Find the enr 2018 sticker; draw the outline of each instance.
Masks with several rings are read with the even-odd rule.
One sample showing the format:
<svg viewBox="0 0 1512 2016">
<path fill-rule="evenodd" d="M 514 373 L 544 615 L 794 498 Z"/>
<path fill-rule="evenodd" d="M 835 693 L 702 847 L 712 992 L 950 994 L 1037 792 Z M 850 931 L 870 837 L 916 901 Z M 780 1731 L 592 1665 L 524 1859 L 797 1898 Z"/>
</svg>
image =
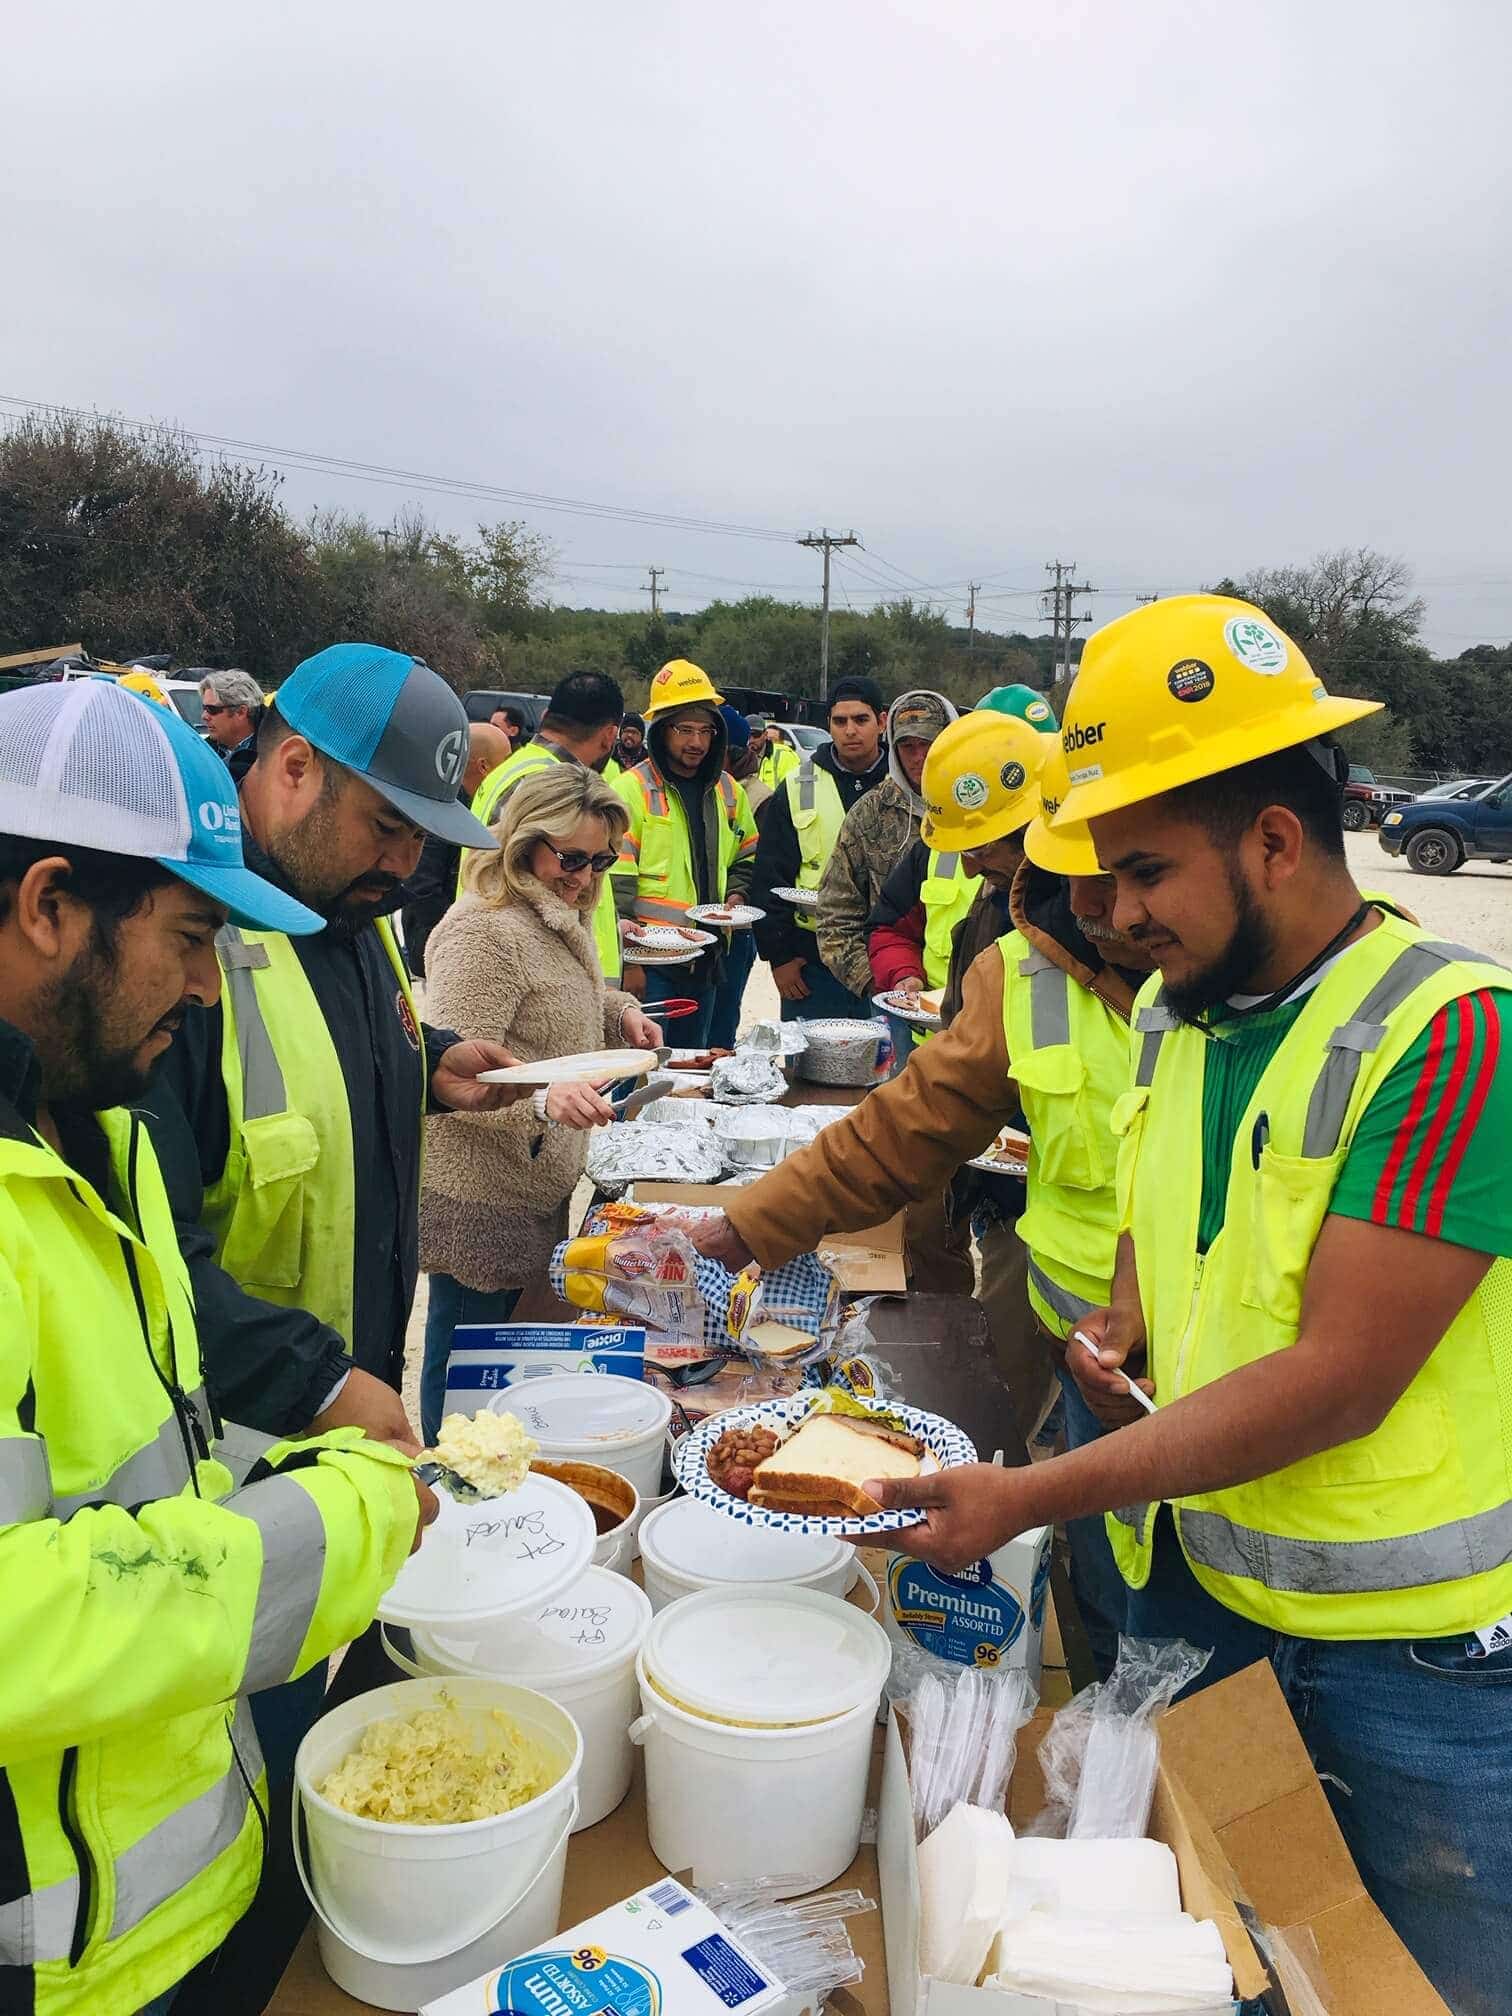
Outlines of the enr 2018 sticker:
<svg viewBox="0 0 1512 2016">
<path fill-rule="evenodd" d="M 1016 761 L 1010 761 L 1003 766 L 1000 773 L 1000 780 L 1004 788 L 1013 791 L 1020 789 L 1026 781 L 1026 772 L 1024 766 Z"/>
<path fill-rule="evenodd" d="M 1267 676 L 1278 674 L 1285 668 L 1288 658 L 1286 641 L 1258 617 L 1236 617 L 1228 620 L 1224 628 L 1225 643 L 1234 657 L 1252 671 Z"/>
<path fill-rule="evenodd" d="M 957 779 L 953 788 L 953 796 L 958 806 L 967 811 L 978 809 L 987 799 L 988 787 L 984 779 L 975 773 L 967 772 Z"/>
<path fill-rule="evenodd" d="M 1167 678 L 1168 689 L 1178 701 L 1191 703 L 1205 699 L 1214 691 L 1215 680 L 1211 669 L 1205 662 L 1198 659 L 1186 659 L 1172 666 Z"/>
</svg>

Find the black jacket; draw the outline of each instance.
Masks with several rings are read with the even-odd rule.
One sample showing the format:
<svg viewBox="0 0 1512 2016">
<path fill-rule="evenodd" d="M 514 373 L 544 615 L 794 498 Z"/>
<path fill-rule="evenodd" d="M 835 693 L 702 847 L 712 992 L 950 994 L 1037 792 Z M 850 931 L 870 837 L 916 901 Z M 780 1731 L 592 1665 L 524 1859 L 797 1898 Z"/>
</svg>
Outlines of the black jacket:
<svg viewBox="0 0 1512 2016">
<path fill-rule="evenodd" d="M 754 928 L 759 955 L 775 966 L 793 959 L 809 959 L 818 957 L 815 934 L 799 925 L 793 906 L 770 894 L 774 888 L 796 887 L 802 857 L 793 820 L 786 777 L 774 792 L 761 825 L 750 900 L 767 914 Z M 888 776 L 889 752 L 884 740 L 876 763 L 864 773 L 849 772 L 839 762 L 832 742 L 825 742 L 814 754 L 815 767 L 828 773 L 838 786 L 845 812 Z"/>
<path fill-rule="evenodd" d="M 306 1427 L 341 1374 L 353 1363 L 399 1387 L 407 1323 L 417 1278 L 421 1116 L 415 1043 L 408 1034 L 395 972 L 373 925 L 352 933 L 336 928 L 291 941 L 336 1041 L 352 1123 L 354 1334 L 350 1359 L 338 1334 L 307 1313 L 260 1301 L 213 1262 L 214 1241 L 200 1223 L 204 1189 L 221 1176 L 229 1149 L 230 1124 L 221 1070 L 222 1008 L 190 1008 L 143 1101 L 191 1274 L 208 1388 L 221 1415 L 279 1435 Z M 421 1025 L 427 1082 L 455 1034 Z M 243 830 L 247 866 L 284 889 L 287 881 Z"/>
<path fill-rule="evenodd" d="M 426 838 L 417 868 L 401 888 L 401 924 L 406 957 L 412 973 L 423 979 L 425 947 L 432 932 L 455 899 L 462 851 L 460 846 L 433 835 Z"/>
</svg>

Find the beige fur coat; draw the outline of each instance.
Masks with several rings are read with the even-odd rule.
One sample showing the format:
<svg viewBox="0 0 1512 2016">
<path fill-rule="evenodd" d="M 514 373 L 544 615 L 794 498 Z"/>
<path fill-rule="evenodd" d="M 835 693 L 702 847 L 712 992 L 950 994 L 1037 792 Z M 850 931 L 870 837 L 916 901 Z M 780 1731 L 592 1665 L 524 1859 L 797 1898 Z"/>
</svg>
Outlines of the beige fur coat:
<svg viewBox="0 0 1512 2016">
<path fill-rule="evenodd" d="M 630 995 L 606 989 L 588 921 L 540 884 L 531 884 L 528 899 L 492 909 L 468 892 L 446 913 L 427 943 L 426 1019 L 505 1045 L 524 1061 L 620 1045 L 622 1016 L 634 1003 Z M 539 1119 L 526 1099 L 501 1112 L 430 1117 L 420 1217 L 420 1261 L 426 1271 L 442 1271 L 480 1292 L 523 1286 L 544 1275 L 553 1245 L 567 1235 L 567 1205 L 585 1167 L 588 1133 Z"/>
</svg>

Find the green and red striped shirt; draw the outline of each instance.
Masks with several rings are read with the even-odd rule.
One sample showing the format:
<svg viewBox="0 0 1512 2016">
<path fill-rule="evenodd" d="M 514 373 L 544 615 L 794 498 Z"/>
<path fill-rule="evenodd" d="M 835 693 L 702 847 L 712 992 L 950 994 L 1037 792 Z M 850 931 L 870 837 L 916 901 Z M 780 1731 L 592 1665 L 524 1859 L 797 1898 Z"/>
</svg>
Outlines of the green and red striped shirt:
<svg viewBox="0 0 1512 2016">
<path fill-rule="evenodd" d="M 1512 1045 L 1504 1040 L 1505 996 L 1487 991 L 1457 998 L 1437 1014 L 1373 1096 L 1361 1119 L 1335 1188 L 1331 1209 L 1341 1215 L 1449 1241 L 1493 1256 L 1512 1257 L 1512 1185 L 1507 1176 L 1507 1143 L 1512 1140 Z M 1209 1018 L 1218 1039 L 1208 1047 L 1203 1098 L 1204 1173 L 1198 1247 L 1205 1252 L 1222 1227 L 1235 1134 L 1264 1069 L 1305 1005 L 1305 995 L 1267 1013 Z"/>
</svg>

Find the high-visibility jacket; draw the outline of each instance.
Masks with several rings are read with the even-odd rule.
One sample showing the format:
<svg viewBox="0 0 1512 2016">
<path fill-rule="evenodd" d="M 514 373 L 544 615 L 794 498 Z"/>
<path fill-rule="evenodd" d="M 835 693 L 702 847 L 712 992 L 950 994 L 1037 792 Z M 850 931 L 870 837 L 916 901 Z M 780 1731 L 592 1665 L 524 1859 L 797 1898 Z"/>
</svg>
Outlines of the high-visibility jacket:
<svg viewBox="0 0 1512 2016">
<path fill-rule="evenodd" d="M 695 880 L 691 837 L 680 793 L 669 788 L 655 762 L 649 758 L 622 776 L 618 788 L 629 810 L 630 821 L 613 876 L 636 883 L 633 914 L 643 922 L 678 925 L 684 923 L 687 910 L 700 902 Z M 710 901 L 724 901 L 731 867 L 756 853 L 757 831 L 744 788 L 726 772 L 719 771 L 713 787 L 718 792 L 719 808 L 717 858 L 710 863 L 714 888 Z"/>
<path fill-rule="evenodd" d="M 252 1718 L 241 1695 L 291 1679 L 364 1628 L 413 1540 L 417 1501 L 404 1457 L 349 1430 L 293 1445 L 233 1429 L 220 1445 L 204 1390 L 189 1282 L 155 1156 L 139 1117 L 120 1110 L 100 1114 L 112 1175 L 108 1200 L 7 1109 L 0 1109 L 0 1587 L 6 1627 L 0 1707 L 0 2006 L 47 2016 L 132 2016 L 217 1946 L 250 1902 L 258 1880 L 267 1799 Z M 230 1446 L 243 1473 L 259 1454 L 258 1480 L 235 1489 Z"/>
<path fill-rule="evenodd" d="M 803 890 L 817 890 L 836 844 L 846 812 L 836 783 L 829 771 L 818 767 L 811 756 L 799 761 L 795 758 L 784 774 L 789 808 L 800 852 L 800 862 L 796 886 Z M 799 908 L 793 920 L 799 927 L 816 933 L 818 920 L 813 912 Z"/>
<path fill-rule="evenodd" d="M 1389 1074 L 1445 1004 L 1479 989 L 1512 990 L 1512 974 L 1391 914 L 1328 968 L 1263 1074 L 1235 1134 L 1223 1228 L 1204 1257 L 1196 1251 L 1202 1180 L 1202 1086 L 1209 1037 L 1176 1021 L 1152 981 L 1135 1005 L 1135 1083 L 1115 1108 L 1120 1212 L 1132 1231 L 1156 1397 L 1164 1405 L 1296 1342 L 1310 1259 L 1361 1116 Z M 1512 1262 L 1497 1258 L 1406 1391 L 1374 1432 L 1313 1455 L 1251 1483 L 1180 1499 L 1173 1508 L 1181 1543 L 1198 1581 L 1223 1604 L 1267 1628 L 1315 1639 L 1442 1637 L 1480 1629 L 1512 1610 Z M 1151 1507 L 1129 1506 L 1107 1521 L 1125 1579 L 1140 1587 L 1150 1572 Z"/>
<path fill-rule="evenodd" d="M 925 912 L 924 977 L 930 988 L 942 988 L 948 983 L 954 930 L 969 912 L 981 885 L 982 877 L 965 874 L 959 853 L 930 851 L 928 869 L 920 884 L 919 899 Z M 911 1036 L 915 1046 L 927 1040 L 931 1031 L 915 1028 Z"/>
<path fill-rule="evenodd" d="M 1114 1105 L 1128 1088 L 1129 1028 L 1122 1016 L 1015 930 L 998 941 L 1004 969 L 1003 1023 L 1009 1070 L 1017 1087 L 1030 1138 L 1026 1207 L 1016 1227 L 1027 1248 L 1030 1304 L 1051 1333 L 1065 1338 L 1074 1324 L 1109 1300 L 1119 1231 L 1115 1181 L 1115 1144 L 1109 1124 Z"/>
<path fill-rule="evenodd" d="M 559 755 L 551 745 L 535 742 L 523 746 L 486 775 L 474 796 L 472 811 L 485 825 L 492 825 L 505 793 L 524 776 L 549 768 L 558 761 L 577 759 Z M 605 980 L 611 987 L 618 985 L 623 970 L 618 924 L 610 881 L 606 874 L 602 881 L 592 920 L 592 930 Z M 616 787 L 623 772 L 611 759 L 604 772 L 605 781 Z M 462 873 L 473 849 L 463 848 L 459 862 L 457 894 L 462 890 Z"/>
<path fill-rule="evenodd" d="M 811 761 L 811 757 L 801 757 L 798 751 L 786 742 L 773 742 L 758 765 L 758 775 L 767 788 L 774 794 L 787 778 L 799 768 L 800 764 Z"/>
<path fill-rule="evenodd" d="M 352 1349 L 355 1187 L 351 1119 L 335 1033 L 328 1026 L 292 942 L 284 935 L 225 926 L 216 940 L 222 972 L 222 1065 L 231 1143 L 221 1175 L 206 1191 L 201 1221 L 216 1239 L 216 1263 L 260 1299 L 305 1310 L 336 1331 Z M 420 1026 L 408 972 L 387 917 L 375 921 L 417 1032 Z M 428 1090 L 424 1045 L 417 1043 L 415 1097 L 423 1115 Z"/>
</svg>

